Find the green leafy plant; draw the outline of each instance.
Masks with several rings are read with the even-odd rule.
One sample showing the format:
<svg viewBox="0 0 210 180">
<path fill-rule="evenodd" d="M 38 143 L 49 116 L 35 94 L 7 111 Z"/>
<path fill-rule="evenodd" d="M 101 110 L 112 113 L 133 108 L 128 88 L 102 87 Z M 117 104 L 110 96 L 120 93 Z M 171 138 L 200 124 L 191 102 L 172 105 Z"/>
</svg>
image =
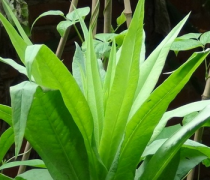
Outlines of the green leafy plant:
<svg viewBox="0 0 210 180">
<path fill-rule="evenodd" d="M 73 73 L 71 74 L 64 65 L 49 48 L 44 45 L 33 45 L 24 33 L 16 20 L 19 34 L 5 18 L 0 13 L 0 19 L 8 33 L 13 44 L 24 66 L 19 65 L 10 59 L 0 58 L 1 61 L 9 64 L 30 79 L 10 88 L 11 100 L 11 107 L 0 105 L 0 117 L 12 127 L 1 136 L 0 143 L 2 151 L 1 160 L 11 144 L 15 141 L 15 157 L 19 154 L 24 136 L 40 156 L 42 160 L 33 160 L 4 163 L 0 168 L 3 169 L 20 165 L 25 165 L 44 168 L 31 170 L 19 175 L 14 179 L 19 180 L 25 179 L 30 180 L 37 179 L 74 180 L 78 179 L 103 180 L 133 180 L 182 179 L 197 163 L 210 158 L 210 148 L 201 144 L 187 140 L 197 129 L 204 125 L 208 126 L 209 110 L 209 101 L 198 102 L 181 107 L 171 112 L 167 112 L 168 106 L 188 81 L 195 70 L 203 61 L 209 53 L 209 49 L 194 54 L 181 66 L 170 75 L 161 85 L 154 89 L 162 70 L 171 45 L 189 16 L 187 16 L 175 27 L 145 61 L 144 56 L 144 34 L 143 29 L 144 7 L 144 1 L 142 0 L 138 4 L 127 33 L 123 40 L 122 46 L 117 51 L 115 41 L 113 39 L 107 70 L 104 70 L 101 61 L 97 59 L 93 44 L 92 32 L 87 30 L 83 20 L 79 15 L 79 20 L 83 31 L 86 47 L 84 52 L 76 43 L 76 49 L 73 61 Z M 178 116 L 183 117 L 197 111 L 198 113 L 183 126 L 176 127 L 172 131 L 164 128 L 166 123 L 171 117 Z M 12 179 L 0 173 L 1 179 L 6 180 Z M 11 137 L 8 144 L 3 143 L 7 137 Z M 9 9 L 4 0 L 4 5 Z M 187 157 L 190 162 L 185 162 Z M 79 14 L 75 9 L 75 14 Z"/>
</svg>

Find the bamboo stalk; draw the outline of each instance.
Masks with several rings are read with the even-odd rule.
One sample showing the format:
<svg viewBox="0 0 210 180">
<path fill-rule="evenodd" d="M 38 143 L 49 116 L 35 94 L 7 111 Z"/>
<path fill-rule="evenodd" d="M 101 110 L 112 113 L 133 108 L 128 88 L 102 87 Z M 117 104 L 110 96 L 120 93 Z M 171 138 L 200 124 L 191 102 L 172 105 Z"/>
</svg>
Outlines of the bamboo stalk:
<svg viewBox="0 0 210 180">
<path fill-rule="evenodd" d="M 58 58 L 61 58 L 62 54 L 63 54 L 64 48 L 66 44 L 71 28 L 70 26 L 66 31 L 63 37 L 61 37 L 59 44 L 56 51 L 56 54 Z M 76 7 L 77 7 L 78 1 L 79 0 L 72 0 L 72 2 L 69 9 L 69 13 L 73 11 L 75 6 Z"/>
<path fill-rule="evenodd" d="M 99 14 L 100 4 L 99 0 L 92 0 L 91 15 L 90 24 L 91 30 L 92 28 L 93 35 L 95 35 L 97 31 L 97 19 Z"/>
<path fill-rule="evenodd" d="M 210 79 L 209 77 L 206 81 L 206 83 L 202 97 L 202 100 L 205 100 L 210 99 Z M 194 139 L 194 141 L 199 142 L 203 141 L 202 140 L 202 139 L 204 128 L 200 128 L 199 130 L 195 132 Z M 188 180 L 192 180 L 194 179 L 195 169 L 196 168 L 192 169 L 190 173 L 188 174 L 187 179 Z M 210 70 L 209 68 L 209 72 L 208 76 L 210 76 Z"/>
<path fill-rule="evenodd" d="M 124 9 L 125 7 L 124 12 L 126 19 L 127 27 L 129 27 L 132 17 L 132 11 L 131 7 L 130 0 L 124 0 Z"/>
<path fill-rule="evenodd" d="M 111 28 L 112 12 L 112 0 L 105 0 L 104 9 L 104 33 L 109 33 L 111 32 Z"/>
</svg>

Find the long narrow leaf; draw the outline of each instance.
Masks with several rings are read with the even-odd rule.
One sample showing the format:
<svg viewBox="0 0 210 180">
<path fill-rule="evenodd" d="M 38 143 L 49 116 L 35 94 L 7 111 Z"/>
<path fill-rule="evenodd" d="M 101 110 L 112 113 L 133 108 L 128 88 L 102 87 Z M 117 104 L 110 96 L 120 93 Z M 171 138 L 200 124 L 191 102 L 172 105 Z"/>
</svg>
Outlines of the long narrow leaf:
<svg viewBox="0 0 210 180">
<path fill-rule="evenodd" d="M 26 68 L 24 66 L 20 65 L 13 60 L 11 59 L 5 58 L 1 58 L 0 56 L 0 61 L 11 66 L 18 71 L 23 74 L 27 76 Z"/>
<path fill-rule="evenodd" d="M 138 4 L 135 13 L 128 31 L 123 43 L 122 48 L 121 55 L 119 60 L 117 64 L 116 70 L 113 82 L 109 96 L 107 100 L 105 115 L 104 124 L 99 150 L 101 156 L 103 161 L 108 169 L 109 169 L 113 161 L 124 132 L 131 105 L 132 104 L 139 77 L 139 59 L 141 48 L 143 36 L 143 29 L 144 7 L 144 0 L 140 0 Z"/>
<path fill-rule="evenodd" d="M 210 111 L 210 106 L 208 106 L 198 114 L 194 120 L 188 123 L 164 143 L 158 151 L 157 151 L 148 164 L 140 179 L 141 180 L 149 179 L 152 180 L 157 180 L 164 170 L 167 165 L 178 151 L 184 142 L 194 134 L 194 132 L 202 126 L 210 116 L 209 109 Z"/>
<path fill-rule="evenodd" d="M 104 95 L 104 110 L 106 110 L 107 99 L 108 99 L 110 92 L 113 82 L 116 68 L 116 44 L 114 39 L 113 42 L 109 58 L 108 66 L 107 71 L 105 78 L 103 89 Z"/>
<path fill-rule="evenodd" d="M 87 40 L 86 60 L 85 62 L 86 68 L 85 66 L 86 71 L 87 85 L 87 101 L 88 103 L 93 116 L 94 126 L 94 133 L 97 147 L 98 147 L 101 136 L 103 125 L 104 114 L 103 99 L 103 95 L 101 78 L 100 77 L 98 64 L 94 50 L 92 36 L 92 32 L 89 32 L 89 37 Z"/>
<path fill-rule="evenodd" d="M 46 168 L 46 167 L 43 161 L 38 159 L 32 159 L 34 160 L 19 161 L 10 162 L 2 165 L 1 167 L 0 165 L 0 170 L 6 169 L 22 165 L 29 166 L 33 167 Z"/>
<path fill-rule="evenodd" d="M 127 126 L 123 143 L 121 148 L 117 173 L 115 179 L 132 179 L 134 175 L 134 170 L 137 166 L 140 158 L 148 142 L 152 135 L 153 130 L 158 123 L 163 114 L 166 110 L 169 104 L 176 96 L 187 82 L 194 71 L 199 66 L 209 53 L 209 49 L 207 51 L 199 53 L 195 53 L 190 57 L 188 61 L 179 68 L 161 85 L 157 88 L 145 102 L 142 106 L 136 113 L 130 121 Z"/>
<path fill-rule="evenodd" d="M 174 117 L 183 117 L 193 112 L 199 111 L 203 109 L 208 105 L 210 104 L 210 100 L 206 100 L 204 101 L 200 101 L 191 103 L 180 107 L 170 111 L 166 112 L 163 116 L 159 122 L 157 126 L 156 126 L 150 141 L 152 142 L 160 133 L 163 129 L 169 120 Z"/>
<path fill-rule="evenodd" d="M 164 66 L 166 59 L 167 56 L 170 49 L 171 45 L 177 36 L 183 26 L 187 20 L 189 16 L 189 13 L 180 23 L 176 25 L 173 29 L 165 38 L 160 44 L 150 55 L 146 60 L 140 67 L 140 77 L 137 90 L 136 93 L 136 98 L 134 103 L 133 104 L 129 117 L 130 120 L 137 110 L 144 102 L 149 96 L 153 90 L 156 84 Z"/>
<path fill-rule="evenodd" d="M 20 58 L 23 63 L 25 62 L 25 50 L 27 46 L 27 44 L 16 31 L 15 29 L 4 16 L 0 13 L 0 20 L 5 28 L 15 49 L 16 49 L 16 51 Z"/>
<path fill-rule="evenodd" d="M 85 60 L 84 55 L 81 49 L 77 43 L 75 43 L 76 45 L 76 50 L 73 58 L 72 67 L 72 73 L 78 85 L 85 96 L 86 98 L 87 96 L 87 92 L 84 91 L 87 89 L 86 78 L 85 79 L 86 75 Z"/>
<path fill-rule="evenodd" d="M 7 1 L 3 0 L 2 1 L 3 5 L 5 8 L 9 13 L 19 32 L 22 37 L 24 40 L 26 44 L 30 45 L 32 44 L 30 40 L 20 24 L 18 20 L 12 11 L 7 3 Z"/>
</svg>

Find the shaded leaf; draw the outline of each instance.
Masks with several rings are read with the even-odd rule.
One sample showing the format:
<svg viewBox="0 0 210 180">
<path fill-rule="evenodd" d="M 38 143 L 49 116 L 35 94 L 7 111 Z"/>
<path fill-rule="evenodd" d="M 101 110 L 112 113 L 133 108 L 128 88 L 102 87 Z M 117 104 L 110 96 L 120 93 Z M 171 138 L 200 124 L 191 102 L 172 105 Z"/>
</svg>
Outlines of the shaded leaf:
<svg viewBox="0 0 210 180">
<path fill-rule="evenodd" d="M 29 111 L 30 111 L 31 105 L 32 102 L 34 97 L 33 96 L 36 90 L 37 86 L 36 84 L 31 82 L 26 81 L 10 88 L 11 102 L 13 112 L 12 117 L 14 131 L 15 139 L 15 155 L 17 156 L 20 150 L 22 143 L 24 135 L 27 119 Z"/>
<path fill-rule="evenodd" d="M 61 37 L 63 37 L 67 29 L 72 25 L 76 23 L 77 22 L 67 21 L 61 21 L 57 26 L 57 30 L 59 33 Z"/>
<path fill-rule="evenodd" d="M 86 7 L 82 8 L 78 8 L 71 12 L 66 15 L 66 18 L 69 20 L 74 22 L 75 21 L 81 20 L 79 19 L 82 17 L 84 17 L 88 15 L 90 11 L 90 8 L 89 7 Z"/>
<path fill-rule="evenodd" d="M 32 169 L 34 170 L 29 170 L 24 173 L 21 174 L 15 177 L 15 180 L 53 180 L 49 173 L 47 169 Z"/>
</svg>

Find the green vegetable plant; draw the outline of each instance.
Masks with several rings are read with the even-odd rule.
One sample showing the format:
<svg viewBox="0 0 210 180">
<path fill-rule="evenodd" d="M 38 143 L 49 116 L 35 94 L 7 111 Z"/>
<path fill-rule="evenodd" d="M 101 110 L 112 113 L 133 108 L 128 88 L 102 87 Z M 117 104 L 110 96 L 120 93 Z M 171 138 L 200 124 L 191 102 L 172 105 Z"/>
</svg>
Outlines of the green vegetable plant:
<svg viewBox="0 0 210 180">
<path fill-rule="evenodd" d="M 0 166 L 0 170 L 21 165 L 32 166 L 36 169 L 24 172 L 13 179 L 18 180 L 85 180 L 148 180 L 181 179 L 197 164 L 202 161 L 207 165 L 210 157 L 210 148 L 206 146 L 187 139 L 201 126 L 209 126 L 208 120 L 210 116 L 210 101 L 195 102 L 167 112 L 168 106 L 188 81 L 195 70 L 203 61 L 209 53 L 209 49 L 195 53 L 182 65 L 169 76 L 162 84 L 155 88 L 156 84 L 161 73 L 168 53 L 173 42 L 187 19 L 189 14 L 176 26 L 150 55 L 145 61 L 144 54 L 145 49 L 144 44 L 143 20 L 144 16 L 144 1 L 140 0 L 138 4 L 131 23 L 121 46 L 117 51 L 115 41 L 113 39 L 107 70 L 104 70 L 101 60 L 97 58 L 93 44 L 92 32 L 87 29 L 82 18 L 78 17 L 83 31 L 86 47 L 84 51 L 77 43 L 73 61 L 73 70 L 72 75 L 61 61 L 46 45 L 33 45 L 23 31 L 17 20 L 13 20 L 16 24 L 17 32 L 1 13 L 0 18 L 24 66 L 15 63 L 12 59 L 0 58 L 1 61 L 10 65 L 28 77 L 28 81 L 23 82 L 10 88 L 11 102 L 11 107 L 0 105 L 0 117 L 11 126 L 0 138 L 0 158 L 3 162 L 4 156 L 11 144 L 15 141 L 15 156 L 18 157 L 24 136 L 33 148 L 40 156 L 41 160 L 36 159 L 24 161 L 5 162 Z M 169 119 L 176 116 L 181 117 L 188 116 L 195 112 L 199 112 L 182 126 L 164 128 Z M 8 177 L 1 173 L 0 180 L 12 180 Z M 10 11 L 8 5 L 2 0 L 6 8 Z M 79 15 L 79 11 L 75 10 L 75 14 Z"/>
</svg>

